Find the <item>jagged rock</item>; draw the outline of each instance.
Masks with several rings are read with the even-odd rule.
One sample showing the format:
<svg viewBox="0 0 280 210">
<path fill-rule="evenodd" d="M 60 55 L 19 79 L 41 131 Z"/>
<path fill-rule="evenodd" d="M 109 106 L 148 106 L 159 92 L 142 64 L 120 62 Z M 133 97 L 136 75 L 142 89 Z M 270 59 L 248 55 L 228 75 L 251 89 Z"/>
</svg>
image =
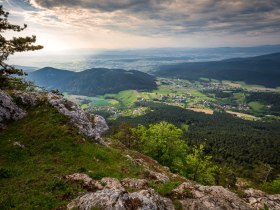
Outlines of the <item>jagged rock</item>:
<svg viewBox="0 0 280 210">
<path fill-rule="evenodd" d="M 80 182 L 87 189 L 91 188 L 90 192 L 78 197 L 68 204 L 67 209 L 78 209 L 85 210 L 95 208 L 105 209 L 130 210 L 134 209 L 145 210 L 161 209 L 164 210 L 173 210 L 174 208 L 171 200 L 167 198 L 162 197 L 152 189 L 148 189 L 147 181 L 142 179 L 129 179 L 127 178 L 120 181 L 114 178 L 104 178 L 99 181 L 92 180 L 88 175 L 81 173 L 76 173 L 65 177 L 68 181 Z M 139 190 L 139 191 L 130 193 L 126 190 L 129 189 Z"/>
<path fill-rule="evenodd" d="M 109 129 L 107 124 L 104 118 L 100 116 L 96 116 L 86 112 L 81 109 L 75 104 L 65 99 L 61 96 L 53 93 L 48 93 L 47 97 L 50 104 L 55 107 L 58 111 L 64 115 L 68 116 L 73 124 L 78 128 L 80 132 L 88 137 L 93 137 L 101 143 L 105 144 L 100 137 L 101 135 Z"/>
<path fill-rule="evenodd" d="M 13 145 L 23 149 L 24 147 L 25 149 L 25 145 L 21 144 L 21 143 L 16 141 L 16 142 L 13 143 Z"/>
<path fill-rule="evenodd" d="M 0 128 L 4 128 L 5 127 L 3 123 L 5 119 L 6 120 L 17 120 L 23 118 L 26 114 L 26 112 L 24 111 L 15 104 L 10 96 L 4 92 L 0 90 Z"/>
<path fill-rule="evenodd" d="M 99 182 L 94 180 L 87 175 L 82 173 L 74 173 L 76 174 L 68 175 L 65 178 L 69 181 L 75 182 L 79 182 L 82 183 L 83 187 L 87 189 L 88 191 L 92 191 L 101 190 L 104 188 L 102 184 Z"/>
<path fill-rule="evenodd" d="M 221 210 L 225 209 L 229 210 L 233 210 L 237 209 L 242 210 L 246 210 L 253 209 L 247 203 L 232 192 L 220 186 L 210 186 L 194 185 L 190 182 L 185 182 L 177 188 L 172 191 L 172 194 L 176 196 L 180 201 L 184 209 L 189 210 L 201 209 L 202 210 Z"/>
<path fill-rule="evenodd" d="M 76 182 L 79 181 L 83 182 L 85 184 L 89 184 L 93 179 L 88 176 L 87 174 L 81 173 L 74 173 L 76 174 L 68 175 L 65 177 L 67 180 Z"/>
<path fill-rule="evenodd" d="M 101 180 L 101 184 L 106 188 L 113 189 L 123 189 L 123 187 L 121 183 L 118 179 L 114 178 L 104 177 L 106 178 L 102 178 Z"/>
<path fill-rule="evenodd" d="M 143 179 L 135 179 L 125 178 L 127 179 L 123 179 L 121 182 L 122 186 L 126 188 L 141 189 L 146 189 L 148 187 L 148 183 L 147 180 Z"/>
<path fill-rule="evenodd" d="M 37 105 L 37 104 L 45 99 L 45 95 L 43 93 L 36 91 L 38 92 L 26 92 L 17 91 L 13 92 L 14 97 L 20 100 L 21 100 L 22 103 L 25 104 L 33 106 Z"/>
<path fill-rule="evenodd" d="M 12 94 L 18 99 L 21 100 L 21 103 L 33 106 L 38 104 L 38 103 L 47 101 L 51 105 L 57 109 L 60 113 L 69 117 L 72 124 L 80 130 L 78 131 L 88 137 L 93 138 L 93 137 L 100 143 L 105 144 L 101 138 L 101 135 L 109 129 L 109 128 L 105 120 L 102 116 L 93 115 L 84 111 L 80 108 L 74 103 L 63 98 L 63 96 L 54 93 L 48 92 L 50 93 L 42 92 L 24 92 L 16 91 Z"/>
<path fill-rule="evenodd" d="M 150 179 L 152 179 L 158 182 L 160 182 L 164 183 L 169 181 L 170 180 L 168 176 L 166 174 L 157 172 L 150 170 L 146 170 L 147 176 Z"/>
<path fill-rule="evenodd" d="M 122 189 L 109 189 L 105 188 L 105 189 L 91 193 L 87 193 L 75 199 L 70 203 L 67 206 L 68 209 L 72 209 L 89 210 L 93 208 L 98 208 L 106 210 L 134 210 L 132 209 L 139 210 L 175 210 L 172 202 L 170 199 L 162 197 L 152 189 L 144 190 L 137 192 L 130 193 Z"/>
<path fill-rule="evenodd" d="M 247 189 L 249 190 L 245 190 L 244 192 L 246 196 L 246 200 L 250 205 L 253 209 L 264 209 L 264 205 L 265 205 L 271 210 L 279 210 L 280 208 L 280 195 L 269 195 L 262 191 L 253 189 Z"/>
</svg>

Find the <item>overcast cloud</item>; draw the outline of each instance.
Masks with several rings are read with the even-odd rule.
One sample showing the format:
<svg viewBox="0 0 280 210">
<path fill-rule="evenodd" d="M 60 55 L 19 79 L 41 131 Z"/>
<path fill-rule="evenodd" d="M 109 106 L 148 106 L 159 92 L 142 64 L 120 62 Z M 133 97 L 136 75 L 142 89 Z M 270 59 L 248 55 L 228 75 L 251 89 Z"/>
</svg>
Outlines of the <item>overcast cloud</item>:
<svg viewBox="0 0 280 210">
<path fill-rule="evenodd" d="M 236 44 L 247 38 L 249 44 L 258 44 L 280 43 L 279 37 L 280 37 L 280 0 L 29 0 L 2 0 L 5 6 L 14 12 L 14 16 L 21 15 L 29 23 L 53 28 L 57 27 L 65 30 L 65 33 L 71 29 L 73 33 L 84 33 L 91 34 L 95 39 L 109 33 L 115 36 L 129 37 L 134 40 L 141 37 L 142 41 L 153 42 L 158 38 L 158 45 L 169 40 L 170 44 L 184 41 L 188 44 L 192 39 L 195 44 L 204 38 L 209 39 L 213 37 L 212 44 L 218 43 L 218 37 L 224 37 L 224 44 L 220 43 L 219 45 Z"/>
</svg>

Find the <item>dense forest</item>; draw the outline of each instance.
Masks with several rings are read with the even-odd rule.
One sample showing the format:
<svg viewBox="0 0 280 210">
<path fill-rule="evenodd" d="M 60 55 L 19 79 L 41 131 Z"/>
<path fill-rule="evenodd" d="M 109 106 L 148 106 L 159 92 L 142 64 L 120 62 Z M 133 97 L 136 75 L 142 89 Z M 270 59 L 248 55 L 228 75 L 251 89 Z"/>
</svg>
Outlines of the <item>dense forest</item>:
<svg viewBox="0 0 280 210">
<path fill-rule="evenodd" d="M 132 71 L 127 71 L 119 69 L 105 69 L 101 68 L 99 69 L 95 68 L 79 72 L 68 71 L 47 67 L 34 72 L 29 74 L 28 79 L 35 82 L 39 86 L 49 89 L 57 89 L 63 92 L 67 92 L 71 94 L 90 96 L 101 95 L 108 93 L 118 93 L 119 91 L 131 89 L 140 90 L 152 90 L 157 87 L 156 82 L 154 77 L 148 74 L 138 71 L 130 70 Z"/>
<path fill-rule="evenodd" d="M 243 168 L 251 168 L 260 161 L 271 165 L 274 169 L 275 174 L 280 171 L 280 162 L 279 158 L 280 150 L 280 122 L 271 122 L 251 121 L 243 120 L 222 112 L 216 112 L 212 115 L 208 115 L 187 110 L 179 107 L 166 105 L 155 103 L 143 103 L 142 106 L 149 106 L 152 111 L 144 115 L 136 117 L 121 117 L 114 121 L 110 122 L 112 126 L 116 128 L 125 122 L 134 126 L 141 124 L 147 126 L 150 124 L 162 121 L 166 121 L 184 129 L 185 131 L 185 137 L 189 145 L 194 145 L 205 144 L 205 149 L 207 153 L 211 154 L 217 163 L 226 164 L 234 164 L 242 166 L 242 173 L 246 176 L 250 176 Z"/>
<path fill-rule="evenodd" d="M 182 79 L 193 80 L 198 80 L 201 78 L 209 78 L 219 80 L 243 81 L 249 84 L 254 84 L 263 85 L 267 87 L 276 87 L 280 86 L 280 53 L 275 53 L 273 54 L 265 55 L 256 57 L 231 59 L 219 61 L 203 62 L 193 62 L 177 64 L 171 65 L 161 66 L 157 72 L 155 72 L 155 75 L 163 77 L 173 77 Z"/>
</svg>

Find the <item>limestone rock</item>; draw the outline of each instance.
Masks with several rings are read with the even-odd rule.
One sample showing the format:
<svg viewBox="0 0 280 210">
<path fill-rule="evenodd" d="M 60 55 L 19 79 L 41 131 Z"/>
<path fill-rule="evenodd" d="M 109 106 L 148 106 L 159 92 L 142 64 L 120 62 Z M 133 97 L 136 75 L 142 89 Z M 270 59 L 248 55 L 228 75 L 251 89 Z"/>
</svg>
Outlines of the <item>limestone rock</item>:
<svg viewBox="0 0 280 210">
<path fill-rule="evenodd" d="M 150 170 L 145 171 L 147 172 L 148 179 L 149 178 L 155 180 L 155 181 L 164 183 L 169 181 L 170 180 L 168 176 L 166 174 L 157 172 Z"/>
<path fill-rule="evenodd" d="M 270 210 L 279 210 L 280 208 L 280 194 L 276 195 L 269 195 L 259 190 L 251 189 L 249 189 L 244 191 L 246 196 L 246 200 L 250 205 L 253 209 L 264 209 L 265 204 Z"/>
<path fill-rule="evenodd" d="M 76 182 L 80 182 L 84 188 L 85 188 L 89 191 L 103 190 L 102 189 L 104 188 L 102 184 L 99 182 L 94 180 L 87 175 L 82 173 L 74 173 L 76 174 L 68 175 L 65 178 L 69 181 Z"/>
<path fill-rule="evenodd" d="M 106 178 L 102 178 L 101 181 L 101 182 L 104 187 L 104 188 L 115 189 L 123 189 L 123 187 L 121 183 L 118 179 L 114 178 L 104 177 Z"/>
<path fill-rule="evenodd" d="M 92 178 L 90 178 L 87 174 L 81 173 L 74 173 L 76 174 L 69 175 L 68 174 L 65 178 L 70 181 L 77 182 L 81 181 L 82 182 L 85 184 L 89 184 L 92 180 Z"/>
<path fill-rule="evenodd" d="M 220 186 L 210 186 L 194 185 L 190 182 L 186 182 L 181 184 L 178 188 L 174 189 L 172 193 L 177 196 L 181 203 L 184 209 L 189 210 L 199 209 L 204 210 L 224 210 L 222 209 L 232 210 L 237 209 L 242 210 L 246 210 L 253 209 L 245 201 L 240 198 L 235 194 L 227 189 Z"/>
<path fill-rule="evenodd" d="M 134 210 L 132 209 L 139 210 L 175 210 L 171 200 L 167 198 L 161 196 L 152 189 L 144 190 L 137 192 L 130 193 L 122 189 L 109 189 L 105 188 L 105 189 L 97 191 L 93 193 L 87 193 L 75 199 L 67 205 L 68 210 L 72 209 L 89 210 L 93 208 L 98 208 L 106 210 Z"/>
<path fill-rule="evenodd" d="M 147 189 L 148 185 L 148 184 L 147 180 L 143 179 L 135 179 L 125 178 L 127 179 L 123 179 L 121 182 L 122 186 L 126 187 L 124 188 L 140 189 Z"/>
<path fill-rule="evenodd" d="M 25 149 L 25 145 L 21 144 L 21 143 L 17 141 L 12 144 L 15 146 L 23 149 L 24 147 Z"/>
<path fill-rule="evenodd" d="M 104 178 L 99 181 L 95 181 L 88 176 L 89 175 L 76 173 L 65 177 L 66 179 L 71 181 L 80 182 L 87 189 L 91 188 L 90 192 L 82 195 L 72 201 L 67 207 L 69 209 L 78 209 L 85 210 L 95 208 L 105 209 L 128 210 L 136 209 L 143 210 L 161 210 L 173 210 L 174 208 L 172 201 L 170 199 L 162 197 L 152 189 L 149 189 L 148 186 L 147 181 L 143 179 L 131 179 L 127 178 L 120 181 L 114 178 Z M 131 193 L 127 191 L 128 188 L 132 188 L 137 191 Z"/>
<path fill-rule="evenodd" d="M 48 102 L 57 109 L 60 113 L 69 117 L 74 126 L 78 128 L 80 132 L 81 133 L 88 137 L 93 137 L 101 143 L 105 143 L 100 139 L 101 135 L 109 129 L 107 124 L 104 118 L 100 116 L 96 116 L 86 112 L 78 107 L 76 104 L 65 99 L 61 96 L 53 93 L 48 93 L 47 98 L 48 98 Z"/>
<path fill-rule="evenodd" d="M 38 92 L 27 92 L 15 91 L 13 94 L 15 98 L 19 99 L 22 103 L 27 105 L 34 106 L 38 104 L 40 102 L 44 101 L 45 98 L 43 93 L 42 95 L 42 93 L 37 91 Z"/>
<path fill-rule="evenodd" d="M 36 105 L 41 102 L 47 102 L 58 110 L 60 113 L 69 117 L 72 124 L 79 129 L 79 132 L 86 136 L 90 138 L 94 138 L 100 143 L 106 144 L 101 140 L 101 135 L 109 129 L 109 128 L 105 120 L 102 116 L 97 116 L 86 112 L 74 103 L 63 98 L 63 96 L 54 93 L 48 92 L 50 93 L 42 92 L 24 92 L 16 91 L 12 94 L 24 104 L 30 105 L 32 106 Z"/>
<path fill-rule="evenodd" d="M 23 118 L 26 114 L 26 112 L 24 111 L 15 104 L 10 96 L 4 92 L 0 90 L 0 129 L 5 127 L 3 123 L 6 120 L 17 120 Z"/>
</svg>

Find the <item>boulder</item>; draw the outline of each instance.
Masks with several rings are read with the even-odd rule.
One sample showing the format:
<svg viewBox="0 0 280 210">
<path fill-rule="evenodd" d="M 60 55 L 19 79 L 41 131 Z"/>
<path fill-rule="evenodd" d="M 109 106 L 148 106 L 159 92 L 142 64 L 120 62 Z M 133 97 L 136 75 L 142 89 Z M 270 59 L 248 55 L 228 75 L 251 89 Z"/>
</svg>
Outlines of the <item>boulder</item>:
<svg viewBox="0 0 280 210">
<path fill-rule="evenodd" d="M 26 114 L 26 112 L 24 111 L 15 104 L 12 99 L 11 96 L 0 90 L 0 128 L 4 128 L 4 121 L 9 120 L 17 120 L 23 118 Z"/>
<path fill-rule="evenodd" d="M 13 96 L 19 100 L 24 104 L 32 106 L 34 106 L 41 102 L 45 100 L 45 95 L 40 92 L 28 92 L 14 91 L 13 94 Z"/>
<path fill-rule="evenodd" d="M 219 186 L 210 186 L 194 185 L 190 182 L 185 182 L 178 187 L 172 191 L 173 196 L 175 196 L 179 200 L 182 205 L 183 209 L 190 210 L 197 210 L 195 209 L 204 210 L 225 210 L 223 209 L 232 210 L 248 210 L 253 208 L 247 204 L 244 200 L 240 198 L 234 193 L 223 187 Z"/>
<path fill-rule="evenodd" d="M 86 112 L 78 107 L 77 105 L 63 98 L 64 97 L 53 93 L 48 93 L 47 98 L 49 103 L 54 107 L 62 114 L 69 117 L 72 124 L 79 129 L 79 132 L 90 138 L 94 137 L 95 139 L 101 143 L 106 144 L 101 140 L 101 135 L 109 129 L 109 128 L 104 118 L 100 116 L 96 116 Z"/>
<path fill-rule="evenodd" d="M 148 181 L 144 179 L 138 179 L 130 178 L 126 178 L 121 181 L 122 186 L 126 188 L 136 189 L 140 190 L 138 189 L 147 189 L 148 187 Z"/>
<path fill-rule="evenodd" d="M 262 191 L 250 188 L 244 191 L 246 199 L 245 197 L 245 199 L 253 209 L 264 209 L 265 204 L 267 206 L 269 210 L 279 210 L 280 208 L 280 194 L 274 195 L 269 195 Z"/>
<path fill-rule="evenodd" d="M 72 210 L 70 209 L 90 210 L 96 208 L 107 210 L 173 210 L 175 209 L 171 200 L 167 198 L 161 196 L 152 189 L 144 190 L 137 192 L 130 193 L 123 189 L 113 189 L 105 188 L 105 189 L 97 191 L 93 193 L 87 193 L 75 199 L 67 205 L 67 209 Z"/>
<path fill-rule="evenodd" d="M 148 188 L 148 184 L 147 180 L 141 179 L 133 179 L 127 178 L 120 181 L 118 179 L 106 177 L 98 181 L 91 179 L 88 175 L 80 173 L 76 173 L 65 177 L 68 181 L 80 182 L 86 189 L 90 188 L 89 192 L 82 195 L 78 197 L 68 204 L 67 207 L 69 209 L 77 209 L 86 210 L 94 208 L 104 209 L 113 210 L 111 209 L 122 210 L 132 210 L 136 209 L 143 210 L 170 210 L 175 210 L 172 202 L 169 198 L 165 198 L 161 196 L 152 189 Z M 133 192 L 127 192 L 133 188 L 135 191 Z"/>
</svg>

